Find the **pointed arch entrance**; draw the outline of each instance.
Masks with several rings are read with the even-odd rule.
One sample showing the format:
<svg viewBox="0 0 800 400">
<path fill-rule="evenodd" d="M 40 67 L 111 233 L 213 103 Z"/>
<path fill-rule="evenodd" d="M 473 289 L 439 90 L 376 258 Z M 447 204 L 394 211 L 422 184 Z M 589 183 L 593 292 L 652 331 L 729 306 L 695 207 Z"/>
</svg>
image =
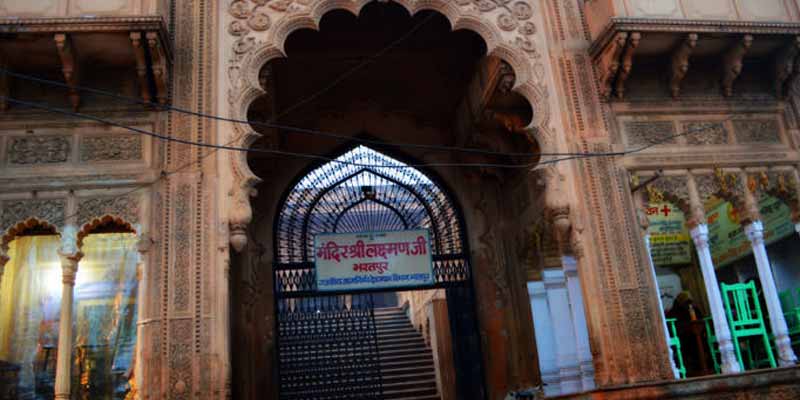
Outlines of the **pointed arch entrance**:
<svg viewBox="0 0 800 400">
<path fill-rule="evenodd" d="M 465 229 L 459 208 L 450 195 L 434 178 L 398 160 L 366 146 L 360 145 L 350 148 L 332 161 L 313 168 L 296 181 L 279 205 L 274 227 L 275 259 L 273 277 L 276 303 L 278 364 L 281 399 L 302 398 L 353 399 L 361 398 L 382 399 L 381 349 L 375 323 L 375 296 L 387 289 L 369 289 L 356 291 L 320 292 L 316 286 L 316 276 L 314 237 L 321 234 L 398 231 L 422 229 L 429 231 L 433 278 L 433 284 L 403 289 L 445 289 L 453 346 L 453 362 L 459 399 L 485 399 L 484 379 Z"/>
</svg>

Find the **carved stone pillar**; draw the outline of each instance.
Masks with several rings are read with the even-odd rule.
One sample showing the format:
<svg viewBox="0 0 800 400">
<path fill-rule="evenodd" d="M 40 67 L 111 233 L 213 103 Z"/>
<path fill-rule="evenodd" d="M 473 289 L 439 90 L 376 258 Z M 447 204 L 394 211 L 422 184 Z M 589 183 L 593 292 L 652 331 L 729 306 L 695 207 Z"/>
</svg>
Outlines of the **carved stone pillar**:
<svg viewBox="0 0 800 400">
<path fill-rule="evenodd" d="M 62 230 L 61 239 L 61 245 L 58 251 L 61 260 L 62 272 L 62 292 L 60 314 L 57 360 L 55 382 L 55 400 L 66 400 L 70 399 L 71 385 L 72 330 L 73 294 L 78 265 L 82 255 L 77 246 L 77 229 L 73 226 L 67 226 Z"/>
<path fill-rule="evenodd" d="M 137 265 L 137 331 L 135 353 L 135 361 L 134 378 L 135 386 L 131 391 L 135 391 L 134 398 L 143 398 L 145 367 L 145 348 L 144 350 L 145 325 L 150 316 L 147 286 L 149 281 L 148 278 L 149 275 L 147 262 L 148 252 L 152 246 L 153 242 L 149 235 L 141 234 L 138 239 L 137 244 L 137 250 L 139 254 Z"/>
<path fill-rule="evenodd" d="M 557 362 L 556 347 L 552 319 L 547 299 L 547 293 L 543 281 L 533 281 L 527 283 L 528 292 L 530 301 L 533 319 L 535 336 L 537 347 L 537 353 L 539 361 L 542 381 L 544 385 L 544 391 L 546 396 L 556 396 L 560 394 L 560 380 Z"/>
<path fill-rule="evenodd" d="M 582 386 L 580 369 L 576 349 L 577 340 L 575 336 L 575 329 L 572 318 L 572 313 L 570 307 L 569 295 L 566 284 L 566 277 L 563 270 L 559 268 L 549 268 L 543 270 L 543 280 L 547 294 L 547 298 L 553 325 L 554 339 L 556 346 L 556 357 L 559 370 L 561 394 L 575 393 L 581 391 Z"/>
<path fill-rule="evenodd" d="M 670 366 L 671 366 L 675 379 L 680 379 L 680 373 L 675 363 L 672 349 L 670 343 L 670 332 L 666 322 L 666 317 L 663 311 L 664 309 L 654 264 L 652 259 L 650 235 L 648 231 L 649 221 L 640 208 L 639 222 L 642 229 L 645 248 L 647 255 L 647 259 L 651 272 L 658 304 L 660 311 L 659 315 L 662 325 L 669 355 Z"/>
<path fill-rule="evenodd" d="M 653 264 L 652 259 L 650 239 L 650 234 L 645 231 L 644 238 L 645 246 L 651 268 L 653 280 L 659 307 L 662 311 L 664 309 L 654 264 Z M 660 317 L 663 327 L 668 350 L 670 363 L 675 379 L 680 379 L 680 373 L 674 361 L 674 356 L 670 342 L 670 332 L 666 322 L 666 318 L 663 312 L 661 312 Z"/>
<path fill-rule="evenodd" d="M 562 264 L 566 278 L 566 282 L 569 298 L 571 315 L 575 332 L 577 361 L 579 365 L 581 378 L 582 390 L 587 391 L 595 388 L 593 360 L 591 352 L 584 308 L 583 301 L 582 289 L 578 274 L 578 263 L 576 257 L 570 256 L 562 256 Z"/>
<path fill-rule="evenodd" d="M 693 227 L 690 232 L 692 238 L 695 245 L 706 289 L 715 332 L 721 357 L 721 368 L 723 373 L 737 373 L 742 371 L 735 354 L 727 318 L 724 309 L 709 245 L 709 232 L 706 224 L 705 213 L 694 177 L 689 175 L 688 184 L 690 203 L 692 213 L 690 223 Z"/>
<path fill-rule="evenodd" d="M 769 319 L 778 353 L 780 366 L 791 366 L 796 364 L 797 358 L 791 346 L 791 341 L 789 337 L 788 329 L 778 295 L 765 246 L 764 244 L 763 225 L 760 221 L 756 220 L 745 227 L 745 233 L 751 244 L 757 267 L 769 316 Z"/>
</svg>

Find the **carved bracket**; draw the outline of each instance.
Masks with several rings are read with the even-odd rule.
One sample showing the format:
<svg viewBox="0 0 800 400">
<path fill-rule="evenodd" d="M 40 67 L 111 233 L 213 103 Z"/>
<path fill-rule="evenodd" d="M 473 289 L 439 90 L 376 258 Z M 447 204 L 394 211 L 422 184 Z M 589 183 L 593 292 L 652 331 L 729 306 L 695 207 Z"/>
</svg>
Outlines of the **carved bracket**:
<svg viewBox="0 0 800 400">
<path fill-rule="evenodd" d="M 800 36 L 794 36 L 792 41 L 783 47 L 778 53 L 774 61 L 774 80 L 775 78 L 774 86 L 776 95 L 779 98 L 783 98 L 786 92 L 786 84 L 790 77 L 797 73 L 795 64 L 800 47 Z"/>
<path fill-rule="evenodd" d="M 753 35 L 745 35 L 723 56 L 723 65 L 722 80 L 723 94 L 727 97 L 731 97 L 733 94 L 733 84 L 742 72 L 743 65 L 742 60 L 752 45 L 753 39 Z"/>
<path fill-rule="evenodd" d="M 0 71 L 0 112 L 5 112 L 8 108 L 8 103 L 5 97 L 10 97 L 10 88 L 8 80 L 8 75 L 4 72 Z M 4 54 L 0 51 L 0 66 L 3 70 L 7 70 L 9 67 L 7 59 Z"/>
<path fill-rule="evenodd" d="M 619 32 L 616 36 L 602 53 L 599 58 L 598 64 L 600 81 L 600 95 L 605 101 L 611 97 L 613 80 L 616 76 L 620 66 L 620 58 L 625 47 L 628 37 L 628 32 Z"/>
<path fill-rule="evenodd" d="M 632 32 L 629 37 L 625 50 L 622 56 L 621 66 L 622 66 L 617 77 L 616 86 L 616 94 L 618 99 L 623 99 L 625 91 L 625 84 L 632 70 L 634 54 L 640 43 L 641 37 L 641 33 L 637 32 Z"/>
<path fill-rule="evenodd" d="M 159 38 L 158 32 L 146 32 L 146 37 L 152 63 L 152 67 L 156 90 L 156 97 L 160 105 L 166 104 L 169 96 L 167 83 L 169 79 L 168 58 L 165 50 Z"/>
<path fill-rule="evenodd" d="M 694 33 L 690 33 L 684 40 L 675 50 L 672 55 L 671 62 L 671 71 L 670 88 L 672 97 L 675 98 L 679 97 L 681 83 L 687 74 L 689 69 L 689 60 L 692 52 L 696 46 L 698 38 L 698 34 Z"/>
<path fill-rule="evenodd" d="M 79 85 L 79 71 L 76 52 L 70 36 L 62 33 L 54 34 L 54 38 L 62 65 L 62 72 L 64 76 L 65 82 L 69 87 L 69 99 L 74 111 L 77 111 L 80 105 L 80 94 L 76 87 Z"/>
<path fill-rule="evenodd" d="M 141 97 L 144 102 L 151 102 L 149 84 L 147 76 L 147 64 L 145 48 L 142 42 L 142 32 L 132 32 L 130 35 L 131 42 L 134 52 L 136 64 L 136 70 L 140 87 L 140 93 Z"/>
<path fill-rule="evenodd" d="M 247 180 L 230 190 L 229 195 L 232 199 L 232 205 L 229 212 L 229 228 L 230 242 L 235 251 L 241 252 L 247 244 L 248 240 L 247 230 L 248 226 L 252 220 L 252 208 L 250 202 L 250 198 L 258 194 L 254 188 L 255 183 Z"/>
</svg>

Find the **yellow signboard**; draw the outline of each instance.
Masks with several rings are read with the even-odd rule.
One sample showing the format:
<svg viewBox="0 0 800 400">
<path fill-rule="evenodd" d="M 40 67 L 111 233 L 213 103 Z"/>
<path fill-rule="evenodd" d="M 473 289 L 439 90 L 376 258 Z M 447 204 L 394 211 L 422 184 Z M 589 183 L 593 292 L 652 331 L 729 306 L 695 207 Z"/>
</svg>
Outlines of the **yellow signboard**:
<svg viewBox="0 0 800 400">
<path fill-rule="evenodd" d="M 651 237 L 651 251 L 653 263 L 658 266 L 664 266 L 690 263 L 692 258 L 692 244 L 685 216 L 677 207 L 667 202 L 649 203 L 646 211 L 650 225 L 648 231 Z M 717 201 L 706 215 L 709 232 L 709 241 L 714 264 L 717 268 L 727 265 L 752 253 L 751 245 L 745 234 L 738 215 L 730 202 Z M 771 244 L 794 233 L 794 227 L 791 221 L 791 209 L 779 199 L 772 197 L 764 197 L 759 204 L 764 230 L 765 244 Z"/>
<path fill-rule="evenodd" d="M 687 228 L 685 215 L 681 210 L 670 203 L 661 202 L 659 203 L 651 203 L 646 210 L 649 222 L 648 231 L 650 235 L 651 254 L 654 265 L 661 266 L 691 263 L 692 257 L 692 250 L 690 236 Z"/>
</svg>

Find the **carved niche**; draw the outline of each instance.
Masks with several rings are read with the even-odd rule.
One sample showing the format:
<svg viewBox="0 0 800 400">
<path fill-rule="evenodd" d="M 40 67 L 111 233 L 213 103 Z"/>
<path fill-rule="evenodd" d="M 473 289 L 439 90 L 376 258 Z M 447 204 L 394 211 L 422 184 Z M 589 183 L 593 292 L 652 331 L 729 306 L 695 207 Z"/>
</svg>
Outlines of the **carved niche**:
<svg viewBox="0 0 800 400">
<path fill-rule="evenodd" d="M 16 137 L 12 138 L 7 151 L 8 159 L 10 164 L 24 165 L 61 163 L 69 161 L 71 146 L 71 137 L 60 135 L 38 136 L 34 136 Z"/>
<path fill-rule="evenodd" d="M 133 134 L 129 135 L 89 136 L 81 139 L 79 148 L 80 158 L 81 162 L 94 161 L 120 161 L 141 160 L 143 157 L 143 139 L 140 135 Z"/>
</svg>

